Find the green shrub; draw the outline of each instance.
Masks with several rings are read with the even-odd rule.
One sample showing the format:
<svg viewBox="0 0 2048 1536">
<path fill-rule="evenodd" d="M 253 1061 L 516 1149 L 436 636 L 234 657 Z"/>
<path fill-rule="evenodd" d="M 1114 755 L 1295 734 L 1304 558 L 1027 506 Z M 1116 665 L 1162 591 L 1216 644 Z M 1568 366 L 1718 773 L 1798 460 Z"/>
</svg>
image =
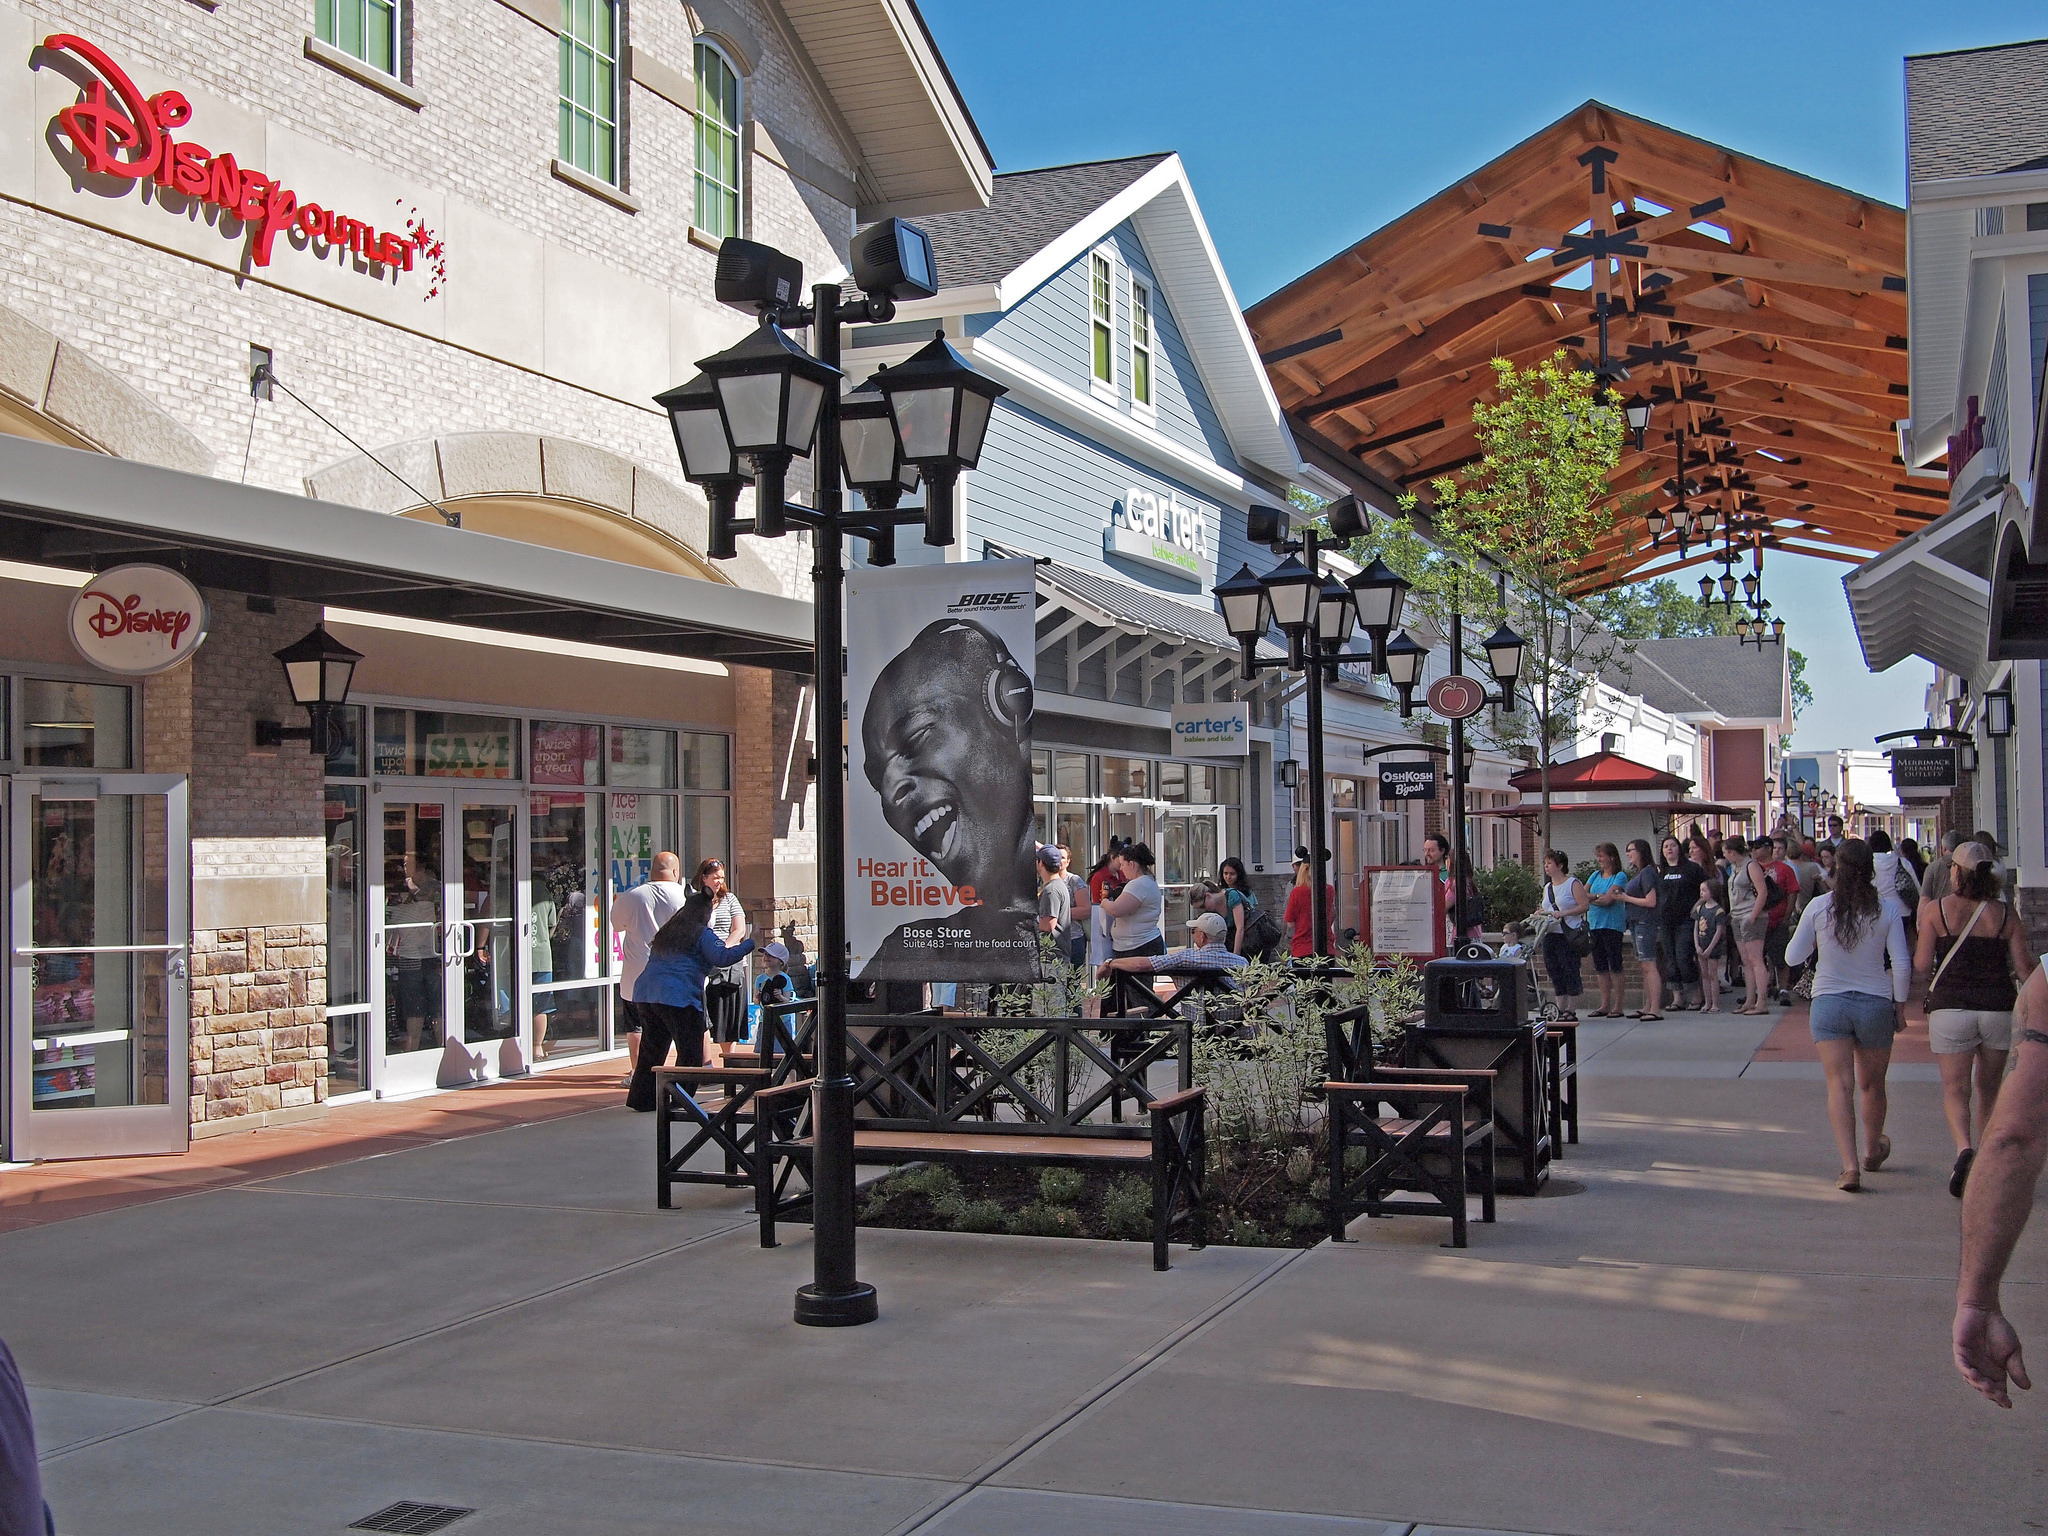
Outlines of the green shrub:
<svg viewBox="0 0 2048 1536">
<path fill-rule="evenodd" d="M 1042 1170 L 1039 1180 L 1040 1194 L 1045 1203 L 1055 1206 L 1071 1206 L 1079 1199 L 1085 1187 L 1085 1175 L 1078 1169 L 1050 1167 Z"/>
<path fill-rule="evenodd" d="M 1230 1221 L 1219 1241 L 1226 1245 L 1252 1247 L 1269 1245 L 1267 1233 L 1255 1222 L 1240 1217 Z"/>
<path fill-rule="evenodd" d="M 1307 1186 L 1314 1176 L 1315 1166 L 1310 1154 L 1305 1149 L 1297 1149 L 1288 1156 L 1285 1165 L 1285 1176 L 1288 1183 L 1297 1187 Z"/>
<path fill-rule="evenodd" d="M 898 1191 L 921 1195 L 935 1206 L 957 1198 L 961 1190 L 960 1182 L 952 1170 L 942 1165 L 934 1164 L 904 1171 L 888 1182 L 892 1194 Z"/>
<path fill-rule="evenodd" d="M 1309 1185 L 1309 1200 L 1319 1204 L 1327 1200 L 1330 1188 L 1330 1181 L 1327 1173 L 1318 1173 Z"/>
<path fill-rule="evenodd" d="M 1354 1177 L 1365 1170 L 1369 1156 L 1368 1150 L 1362 1147 L 1350 1147 L 1344 1152 L 1343 1165 L 1346 1175 Z"/>
<path fill-rule="evenodd" d="M 1473 877 L 1483 901 L 1485 927 L 1498 931 L 1505 923 L 1524 920 L 1536 909 L 1541 898 L 1541 879 L 1535 871 L 1517 862 L 1503 861 L 1492 868 L 1478 870 Z"/>
<path fill-rule="evenodd" d="M 1102 1201 L 1101 1216 L 1104 1227 L 1112 1236 L 1130 1240 L 1145 1240 L 1151 1236 L 1153 1213 L 1153 1198 L 1149 1183 L 1138 1175 L 1126 1175 L 1111 1188 Z"/>
<path fill-rule="evenodd" d="M 1004 1231 L 1008 1223 L 1006 1214 L 1000 1203 L 991 1199 L 955 1201 L 948 1213 L 954 1230 L 967 1233 L 991 1233 Z"/>
<path fill-rule="evenodd" d="M 1310 1229 L 1322 1226 L 1325 1221 L 1325 1212 L 1317 1206 L 1302 1202 L 1295 1202 L 1288 1207 L 1284 1218 L 1287 1225 L 1295 1229 Z"/>
<path fill-rule="evenodd" d="M 1015 1235 L 1042 1237 L 1079 1237 L 1083 1231 L 1079 1215 L 1071 1208 L 1034 1201 L 1023 1207 L 1009 1222 L 1008 1228 Z"/>
</svg>

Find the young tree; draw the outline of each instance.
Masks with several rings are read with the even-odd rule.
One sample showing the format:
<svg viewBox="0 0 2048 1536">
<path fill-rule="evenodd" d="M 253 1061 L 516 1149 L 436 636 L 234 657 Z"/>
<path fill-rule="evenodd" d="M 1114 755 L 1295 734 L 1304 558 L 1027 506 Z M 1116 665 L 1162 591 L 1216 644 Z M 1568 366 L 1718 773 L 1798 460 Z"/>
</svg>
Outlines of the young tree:
<svg viewBox="0 0 2048 1536">
<path fill-rule="evenodd" d="M 1528 641 L 1519 689 L 1537 705 L 1524 739 L 1535 751 L 1542 778 L 1542 847 L 1552 846 L 1551 768 L 1556 747 L 1576 734 L 1581 704 L 1603 667 L 1626 663 L 1628 642 L 1589 618 L 1573 595 L 1581 570 L 1608 534 L 1635 514 L 1635 497 L 1612 497 L 1608 476 L 1618 462 L 1625 428 L 1616 400 L 1562 350 L 1525 368 L 1494 358 L 1497 400 L 1475 402 L 1472 415 L 1482 455 L 1458 473 L 1433 480 L 1429 541 L 1406 523 L 1388 519 L 1358 549 L 1366 559 L 1378 553 L 1414 584 L 1420 608 L 1434 620 L 1454 613 L 1509 624 Z M 1401 503 L 1411 515 L 1423 509 L 1412 494 Z"/>
</svg>

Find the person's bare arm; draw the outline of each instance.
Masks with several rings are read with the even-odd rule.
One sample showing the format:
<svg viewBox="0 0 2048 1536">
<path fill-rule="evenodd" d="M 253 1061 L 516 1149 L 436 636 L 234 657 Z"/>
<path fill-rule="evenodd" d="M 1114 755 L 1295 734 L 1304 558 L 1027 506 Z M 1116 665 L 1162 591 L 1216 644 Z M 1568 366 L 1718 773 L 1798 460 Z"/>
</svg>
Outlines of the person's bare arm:
<svg viewBox="0 0 2048 1536">
<path fill-rule="evenodd" d="M 1922 903 L 1917 911 L 1917 936 L 1914 949 L 1913 968 L 1916 973 L 1931 973 L 1935 963 L 1935 942 L 1937 937 L 1935 924 L 1929 921 L 1929 909 L 1937 903 Z"/>
<path fill-rule="evenodd" d="M 1113 971 L 1120 971 L 1145 974 L 1153 972 L 1153 956 L 1126 956 L 1111 959 L 1100 964 L 1097 968 L 1096 974 L 1098 979 L 1105 979 Z"/>
<path fill-rule="evenodd" d="M 1137 895 L 1128 891 L 1127 886 L 1125 890 L 1096 904 L 1097 909 L 1112 917 L 1131 915 L 1140 909 Z"/>
<path fill-rule="evenodd" d="M 2015 978 L 2023 983 L 2030 977 L 2036 967 L 2036 962 L 2027 945 L 2023 927 L 2016 919 L 2017 913 L 2009 913 L 2006 924 L 2009 948 L 2009 959 Z"/>
<path fill-rule="evenodd" d="M 2008 1383 L 2030 1390 L 2019 1338 L 2001 1311 L 2000 1282 L 2031 1209 L 2035 1187 L 2048 1156 L 2048 1011 L 2048 974 L 2038 968 L 2022 990 L 2014 1016 L 2017 1062 L 1999 1096 L 1995 1112 L 1971 1171 L 1963 1206 L 1961 1258 L 1952 1341 L 1956 1368 L 1973 1387 L 2000 1407 L 2011 1407 Z"/>
</svg>

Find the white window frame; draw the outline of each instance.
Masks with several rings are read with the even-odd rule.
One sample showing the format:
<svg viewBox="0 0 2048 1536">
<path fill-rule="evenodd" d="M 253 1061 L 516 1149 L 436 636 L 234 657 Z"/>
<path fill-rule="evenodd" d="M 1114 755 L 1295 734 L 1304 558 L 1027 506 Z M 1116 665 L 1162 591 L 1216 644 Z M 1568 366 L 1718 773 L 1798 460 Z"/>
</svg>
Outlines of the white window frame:
<svg viewBox="0 0 2048 1536">
<path fill-rule="evenodd" d="M 1133 271 L 1129 276 L 1127 304 L 1130 317 L 1131 359 L 1130 369 L 1132 410 L 1135 415 L 1152 423 L 1157 419 L 1158 363 L 1156 285 L 1140 278 Z M 1141 401 L 1138 396 L 1138 357 L 1141 352 L 1146 360 L 1146 382 L 1151 398 Z M 1139 292 L 1144 294 L 1146 341 L 1141 345 L 1138 340 Z"/>
<path fill-rule="evenodd" d="M 328 0 L 325 7 L 320 0 L 315 0 L 315 23 L 312 36 L 321 45 L 375 73 L 395 81 L 403 80 L 407 0 Z M 359 4 L 363 10 L 366 30 L 370 11 L 389 8 L 391 22 L 391 56 L 389 64 L 348 51 L 340 41 L 339 10 L 349 4 Z M 320 37 L 320 12 L 329 6 L 336 15 L 335 37 Z"/>
<path fill-rule="evenodd" d="M 701 35 L 693 39 L 692 74 L 697 83 L 696 108 L 693 112 L 693 160 L 691 225 L 702 237 L 714 243 L 726 235 L 743 236 L 746 232 L 747 137 L 745 132 L 747 79 L 732 56 L 712 35 Z M 714 179 L 711 184 L 733 200 L 733 230 L 717 232 L 700 221 L 703 171 L 699 146 L 706 132 L 726 132 L 730 128 L 735 182 L 729 190 Z M 735 86 L 734 121 L 729 125 L 717 123 L 708 127 L 704 121 L 702 73 L 697 64 L 696 49 L 709 50 L 731 73 Z"/>
<path fill-rule="evenodd" d="M 585 105 L 562 93 L 558 73 L 557 90 L 557 163 L 599 183 L 623 191 L 626 183 L 626 132 L 625 111 L 627 84 L 624 75 L 630 56 L 625 33 L 626 7 L 622 0 L 591 0 L 593 12 L 602 7 L 610 11 L 612 55 L 600 55 L 591 42 L 574 37 L 566 24 L 558 34 L 558 55 L 588 54 L 593 60 L 602 59 L 609 66 L 611 85 L 609 102 Z M 611 141 L 610 165 L 601 166 L 593 149 L 590 166 L 579 165 L 573 156 L 573 128 L 570 143 L 561 143 L 562 115 L 566 111 L 571 118 L 582 117 L 591 120 L 593 137 L 598 123 L 609 129 Z M 608 107 L 608 116 L 599 108 Z"/>
<path fill-rule="evenodd" d="M 1113 246 L 1100 246 L 1090 251 L 1084 281 L 1084 334 L 1089 365 L 1090 391 L 1097 398 L 1115 405 L 1118 399 L 1115 298 L 1119 287 L 1117 280 L 1117 254 Z M 1108 310 L 1106 322 L 1108 336 L 1107 357 L 1109 376 L 1105 379 L 1097 374 L 1095 368 L 1097 327 L 1105 324 L 1096 311 L 1096 287 L 1097 263 L 1101 263 L 1106 270 L 1107 279 L 1104 294 Z"/>
</svg>

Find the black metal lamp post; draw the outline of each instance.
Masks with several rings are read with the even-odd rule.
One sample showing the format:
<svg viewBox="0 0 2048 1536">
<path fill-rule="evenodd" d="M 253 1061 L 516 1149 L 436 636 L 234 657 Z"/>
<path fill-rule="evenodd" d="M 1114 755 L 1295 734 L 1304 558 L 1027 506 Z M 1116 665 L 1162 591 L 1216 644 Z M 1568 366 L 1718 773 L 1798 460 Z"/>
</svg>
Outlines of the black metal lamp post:
<svg viewBox="0 0 2048 1536">
<path fill-rule="evenodd" d="M 841 407 L 841 326 L 891 321 L 897 300 L 935 295 L 929 240 L 912 225 L 891 219 L 855 240 L 854 279 L 864 297 L 846 300 L 837 282 L 814 285 L 811 306 L 794 306 L 802 285 L 801 264 L 771 248 L 733 239 L 721 244 L 717 272 L 719 301 L 758 312 L 762 326 L 738 345 L 699 364 L 712 381 L 728 447 L 757 481 L 754 518 L 737 519 L 732 465 L 718 462 L 715 440 L 696 418 L 678 413 L 676 395 L 693 412 L 691 385 L 665 394 L 687 478 L 712 492 L 711 555 L 732 559 L 737 531 L 776 538 L 793 523 L 814 530 L 814 680 L 820 756 L 831 768 L 819 775 L 819 930 L 813 1110 L 814 1280 L 795 1294 L 795 1321 L 814 1326 L 857 1326 L 878 1316 L 876 1290 L 855 1276 L 853 1092 L 846 1047 L 845 781 L 836 740 L 844 715 L 843 585 L 845 536 L 864 537 L 881 564 L 893 559 L 894 527 L 922 521 L 931 544 L 952 542 L 951 491 L 959 472 L 978 460 L 994 400 L 1006 391 L 973 373 L 942 340 L 870 382 L 883 401 L 895 449 L 884 458 L 865 390 Z M 783 493 L 791 459 L 813 454 L 815 467 L 813 506 L 791 503 Z M 929 490 L 929 508 L 897 509 L 909 464 L 921 471 Z M 847 510 L 840 484 L 848 469 L 867 506 Z M 816 356 L 792 343 L 783 328 L 810 328 Z"/>
<path fill-rule="evenodd" d="M 1320 961 L 1329 959 L 1329 929 L 1325 869 L 1328 859 L 1324 803 L 1326 790 L 1322 691 L 1342 662 L 1375 662 L 1343 650 L 1358 622 L 1381 631 L 1399 616 L 1409 585 L 1378 561 L 1347 583 L 1319 573 L 1317 533 L 1307 528 L 1298 543 L 1283 544 L 1287 556 L 1264 576 L 1253 575 L 1248 565 L 1213 589 L 1227 628 L 1240 645 L 1240 676 L 1250 682 L 1261 671 L 1281 668 L 1306 674 L 1305 704 L 1307 717 L 1313 955 Z M 1257 643 L 1275 623 L 1281 628 L 1289 646 L 1286 658 L 1258 658 Z"/>
<path fill-rule="evenodd" d="M 309 726 L 287 729 L 277 721 L 257 720 L 254 730 L 258 747 L 274 747 L 288 740 L 306 740 L 313 755 L 325 757 L 332 749 L 334 733 L 351 686 L 353 671 L 363 655 L 342 643 L 326 631 L 323 624 L 317 624 L 306 636 L 273 654 L 283 668 L 293 700 L 307 711 Z"/>
</svg>

